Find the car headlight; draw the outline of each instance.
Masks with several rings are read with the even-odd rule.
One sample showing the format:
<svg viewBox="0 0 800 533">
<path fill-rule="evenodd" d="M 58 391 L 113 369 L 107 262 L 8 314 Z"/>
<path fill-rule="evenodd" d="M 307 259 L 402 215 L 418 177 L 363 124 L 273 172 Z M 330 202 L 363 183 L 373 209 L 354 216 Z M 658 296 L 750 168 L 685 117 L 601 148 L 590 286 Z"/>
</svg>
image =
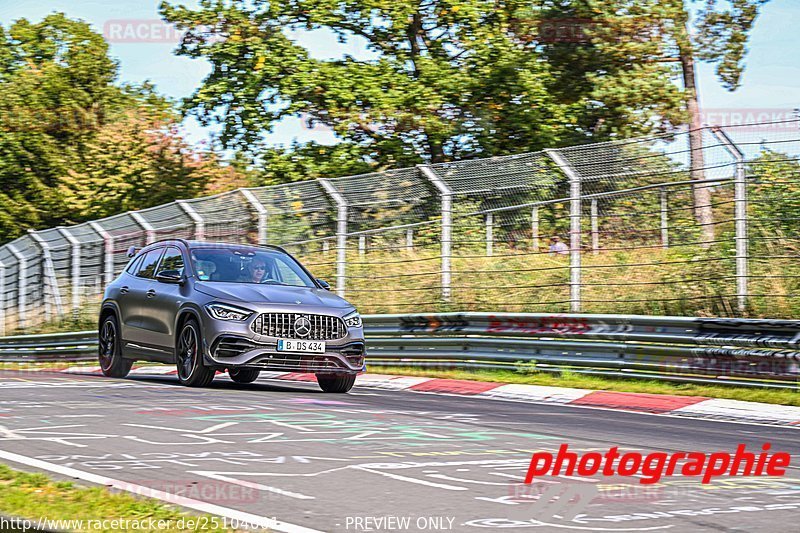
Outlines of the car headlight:
<svg viewBox="0 0 800 533">
<path fill-rule="evenodd" d="M 357 311 L 353 311 L 353 312 L 349 314 L 344 317 L 345 324 L 349 327 L 356 327 L 354 328 L 362 327 L 362 320 L 359 313 Z"/>
<path fill-rule="evenodd" d="M 219 320 L 236 321 L 243 321 L 253 314 L 253 311 L 246 309 L 226 304 L 217 303 L 213 303 L 205 306 L 206 309 L 212 317 Z"/>
</svg>

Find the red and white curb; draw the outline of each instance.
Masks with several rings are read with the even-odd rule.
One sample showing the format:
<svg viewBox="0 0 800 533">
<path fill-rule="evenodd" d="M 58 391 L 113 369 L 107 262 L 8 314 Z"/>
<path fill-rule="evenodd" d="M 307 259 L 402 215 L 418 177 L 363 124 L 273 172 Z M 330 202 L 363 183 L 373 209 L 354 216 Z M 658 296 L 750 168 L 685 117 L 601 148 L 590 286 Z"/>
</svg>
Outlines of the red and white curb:
<svg viewBox="0 0 800 533">
<path fill-rule="evenodd" d="M 545 404 L 554 404 L 627 411 L 652 414 L 785 426 L 800 428 L 800 407 L 693 396 L 677 396 L 657 394 L 613 392 L 560 387 L 518 384 L 509 384 L 451 379 L 373 374 L 359 374 L 356 384 L 360 387 L 397 391 L 401 390 L 431 394 L 461 395 L 489 399 Z M 276 372 L 261 372 L 261 378 L 294 381 L 315 382 L 314 374 Z M 149 366 L 133 367 L 131 375 L 174 375 L 177 371 L 171 366 Z M 99 367 L 77 366 L 55 370 L 62 373 L 91 375 L 102 374 Z"/>
</svg>

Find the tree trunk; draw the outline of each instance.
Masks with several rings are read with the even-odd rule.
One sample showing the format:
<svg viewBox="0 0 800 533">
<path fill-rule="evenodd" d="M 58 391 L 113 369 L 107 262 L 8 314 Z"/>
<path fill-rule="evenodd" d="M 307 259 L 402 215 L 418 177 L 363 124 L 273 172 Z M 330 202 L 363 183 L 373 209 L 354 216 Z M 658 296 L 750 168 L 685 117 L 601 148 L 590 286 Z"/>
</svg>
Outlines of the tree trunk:
<svg viewBox="0 0 800 533">
<path fill-rule="evenodd" d="M 685 39 L 679 39 L 679 51 L 689 118 L 690 180 L 704 180 L 703 126 L 700 112 L 695 73 L 695 62 L 687 28 Z M 701 231 L 701 241 L 704 248 L 708 248 L 714 240 L 715 236 L 710 188 L 706 185 L 693 186 L 694 206 L 694 214 Z"/>
<path fill-rule="evenodd" d="M 443 147 L 441 141 L 426 132 L 425 134 L 428 144 L 430 155 L 430 159 L 431 163 L 440 163 L 445 161 L 445 157 Z"/>
</svg>

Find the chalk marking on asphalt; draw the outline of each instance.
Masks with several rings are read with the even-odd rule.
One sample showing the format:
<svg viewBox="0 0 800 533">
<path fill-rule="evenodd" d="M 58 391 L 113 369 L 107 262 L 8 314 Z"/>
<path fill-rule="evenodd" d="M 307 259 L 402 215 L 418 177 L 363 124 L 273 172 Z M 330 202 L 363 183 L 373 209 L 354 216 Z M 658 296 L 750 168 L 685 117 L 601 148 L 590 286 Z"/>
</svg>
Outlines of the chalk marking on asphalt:
<svg viewBox="0 0 800 533">
<path fill-rule="evenodd" d="M 441 488 L 446 490 L 461 491 L 469 490 L 468 488 L 432 482 L 409 477 L 382 471 L 369 469 L 362 466 L 354 466 L 353 468 L 367 472 L 381 475 L 393 479 L 412 483 L 424 485 L 436 488 Z"/>
<path fill-rule="evenodd" d="M 145 444 L 164 445 L 180 446 L 191 445 L 223 444 L 235 444 L 235 441 L 230 441 L 191 434 L 182 434 L 181 436 L 196 440 L 193 442 L 163 442 L 151 441 L 137 436 L 125 435 L 122 438 Z"/>
<path fill-rule="evenodd" d="M 290 423 L 283 422 L 276 420 L 269 420 L 268 422 L 276 426 L 285 427 L 291 429 L 298 430 L 296 431 L 314 432 L 314 429 L 308 428 L 301 426 L 295 426 Z"/>
<path fill-rule="evenodd" d="M 316 499 L 315 497 L 274 487 L 255 482 L 238 479 L 214 473 L 202 472 L 194 472 L 195 473 L 216 480 L 238 485 L 249 488 L 270 492 L 297 499 L 306 500 Z"/>
<path fill-rule="evenodd" d="M 101 485 L 108 486 L 138 495 L 151 497 L 165 502 L 196 510 L 201 512 L 225 517 L 245 523 L 286 533 L 324 533 L 321 531 L 217 505 L 190 498 L 185 497 L 103 476 L 5 451 L 0 449 L 0 458 L 39 469 Z"/>
<path fill-rule="evenodd" d="M 363 382 L 355 386 L 354 390 L 361 388 L 379 390 L 376 394 L 363 391 L 351 392 L 350 397 L 358 395 L 392 397 L 385 394 L 387 392 L 411 392 L 421 395 L 434 395 L 464 398 L 489 399 L 490 400 L 541 405 L 551 405 L 583 409 L 623 412 L 634 415 L 641 415 L 696 420 L 707 422 L 717 422 L 750 426 L 775 427 L 788 427 L 794 429 L 800 429 L 800 423 L 767 423 L 744 419 L 722 418 L 714 418 L 710 416 L 697 416 L 690 412 L 683 412 L 678 409 L 674 411 L 684 414 L 660 413 L 654 413 L 590 405 L 577 405 L 573 403 L 550 401 L 528 398 L 516 398 L 508 396 L 495 396 L 488 394 L 465 395 L 461 394 L 426 391 L 421 391 L 405 388 L 388 388 L 380 386 L 387 383 L 400 384 L 406 376 L 400 376 L 395 379 L 375 382 Z M 290 380 L 278 380 L 287 385 L 291 384 L 300 385 L 305 382 Z M 73 369 L 60 370 L 67 373 L 82 374 L 81 369 Z M 595 391 L 586 389 L 587 395 Z M 567 416 L 564 414 L 553 414 L 553 416 Z M 274 379 L 267 377 L 270 382 Z M 430 378 L 418 378 L 424 380 Z M 172 385 L 161 385 L 168 387 Z M 504 384 L 503 387 L 511 384 Z"/>
<path fill-rule="evenodd" d="M 522 482 L 524 481 L 525 477 L 501 472 L 491 472 L 488 474 L 492 475 L 504 477 Z M 561 482 L 556 481 L 537 478 L 537 482 L 544 483 L 558 484 Z"/>
<path fill-rule="evenodd" d="M 7 426 L 0 425 L 0 438 L 4 440 L 7 439 L 20 440 L 25 438 L 24 436 L 20 436 L 14 431 L 6 427 Z"/>
<path fill-rule="evenodd" d="M 508 482 L 503 483 L 486 481 L 474 480 L 459 478 L 443 474 L 429 473 L 431 474 L 427 474 L 428 477 L 442 480 L 459 482 L 477 484 L 486 485 L 503 486 L 508 487 Z"/>
<path fill-rule="evenodd" d="M 578 476 L 560 475 L 555 476 L 561 478 L 562 478 L 570 480 L 574 480 L 594 483 L 598 483 L 599 481 L 598 479 L 582 477 Z"/>
<path fill-rule="evenodd" d="M 124 423 L 123 425 L 127 426 L 161 430 L 168 431 L 173 431 L 183 433 L 190 433 L 201 434 L 213 432 L 222 429 L 238 424 L 238 422 L 226 422 L 211 426 L 201 430 L 197 430 L 156 426 L 140 424 Z"/>
</svg>

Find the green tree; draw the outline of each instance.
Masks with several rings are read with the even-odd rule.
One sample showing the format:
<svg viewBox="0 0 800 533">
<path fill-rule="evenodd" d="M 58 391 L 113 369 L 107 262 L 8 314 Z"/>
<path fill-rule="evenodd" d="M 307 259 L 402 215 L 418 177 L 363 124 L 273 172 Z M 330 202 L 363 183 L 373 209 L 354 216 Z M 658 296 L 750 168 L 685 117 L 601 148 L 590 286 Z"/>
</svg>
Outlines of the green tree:
<svg viewBox="0 0 800 533">
<path fill-rule="evenodd" d="M 57 190 L 59 180 L 79 155 L 84 144 L 92 137 L 119 96 L 119 90 L 111 85 L 116 75 L 117 65 L 107 56 L 107 43 L 83 22 L 70 20 L 61 14 L 53 14 L 35 25 L 22 18 L 7 29 L 0 28 L 0 184 L 0 240 L 6 240 L 24 232 L 24 227 L 55 223 L 65 208 Z"/>
<path fill-rule="evenodd" d="M 249 185 L 243 173 L 231 166 L 223 166 L 213 152 L 203 152 L 189 146 L 179 133 L 174 123 L 157 110 L 149 112 L 140 106 L 120 113 L 110 122 L 102 127 L 91 141 L 87 142 L 82 154 L 84 162 L 69 169 L 60 181 L 59 192 L 73 221 L 89 220 L 167 203 L 175 199 L 192 198 L 205 194 L 222 192 L 241 186 Z"/>
<path fill-rule="evenodd" d="M 738 88 L 744 68 L 747 41 L 760 9 L 768 0 L 647 0 L 572 0 L 559 3 L 590 10 L 597 23 L 590 28 L 591 40 L 597 52 L 605 56 L 632 62 L 630 76 L 592 76 L 597 82 L 593 89 L 599 100 L 605 100 L 607 94 L 625 94 L 635 97 L 640 69 L 653 69 L 682 80 L 683 121 L 678 122 L 689 126 L 691 179 L 702 180 L 704 176 L 703 130 L 699 102 L 696 69 L 697 62 L 707 62 L 715 65 L 717 74 L 724 87 L 731 91 Z M 711 189 L 697 186 L 694 197 L 695 216 L 703 228 L 703 239 L 707 246 L 714 241 L 714 231 L 711 195 Z"/>
<path fill-rule="evenodd" d="M 243 164 L 223 165 L 214 153 L 189 146 L 180 135 L 174 105 L 156 93 L 151 85 L 123 86 L 115 84 L 118 66 L 108 55 L 108 44 L 84 22 L 54 13 L 36 24 L 20 18 L 7 29 L 0 27 L 0 213 L 0 243 L 25 233 L 26 229 L 73 223 L 210 192 L 218 192 L 249 184 Z"/>
<path fill-rule="evenodd" d="M 268 147 L 259 154 L 260 165 L 263 169 L 256 181 L 256 185 L 271 185 L 331 176 L 356 175 L 371 172 L 374 168 L 363 156 L 358 145 L 351 142 L 343 142 L 332 145 L 322 145 L 314 142 L 304 143 L 295 142 L 289 147 Z"/>
<path fill-rule="evenodd" d="M 328 0 L 294 0 L 271 2 L 218 1 L 204 0 L 197 10 L 163 3 L 162 15 L 188 32 L 177 53 L 211 61 L 213 71 L 186 104 L 205 124 L 213 121 L 223 124 L 222 140 L 225 146 L 260 147 L 261 135 L 285 116 L 305 114 L 311 121 L 331 128 L 340 139 L 358 147 L 361 159 L 378 166 L 408 165 L 424 160 L 438 162 L 464 153 L 514 151 L 555 143 L 566 117 L 544 89 L 546 68 L 531 51 L 515 45 L 508 31 L 508 9 L 492 10 L 493 4 L 480 0 L 461 2 L 368 2 L 358 0 L 342 4 Z M 359 38 L 373 58 L 314 59 L 306 48 L 289 38 L 284 29 L 331 30 L 344 40 Z"/>
<path fill-rule="evenodd" d="M 755 237 L 750 245 L 760 254 L 766 255 L 763 249 L 772 247 L 772 256 L 782 253 L 773 248 L 779 245 L 783 245 L 793 252 L 797 251 L 797 237 L 800 233 L 800 158 L 776 151 L 763 148 L 759 155 L 748 163 L 747 174 L 752 183 L 749 189 L 751 232 Z"/>
<path fill-rule="evenodd" d="M 632 132 L 652 131 L 659 120 L 672 120 L 671 109 L 680 105 L 679 92 L 669 80 L 669 72 L 644 62 L 633 72 L 621 60 L 609 76 L 624 76 L 617 91 L 592 91 L 603 69 L 596 64 L 599 52 L 576 74 L 565 51 L 557 64 L 553 47 L 548 51 L 536 34 L 540 21 L 561 6 L 551 3 L 544 7 L 517 0 L 499 2 L 483 0 L 376 1 L 350 0 L 344 3 L 327 0 L 203 0 L 196 9 L 169 3 L 162 4 L 162 16 L 187 31 L 177 54 L 209 60 L 213 68 L 201 86 L 185 103 L 185 110 L 205 123 L 222 124 L 222 145 L 242 147 L 266 155 L 266 162 L 280 166 L 279 175 L 293 180 L 299 170 L 330 176 L 351 171 L 349 165 L 329 164 L 330 156 L 348 152 L 355 164 L 373 169 L 522 152 Z M 262 135 L 286 116 L 302 116 L 332 129 L 345 146 L 334 149 L 297 145 L 277 151 L 263 148 Z M 287 30 L 332 31 L 343 41 L 365 45 L 364 57 L 316 58 L 288 34 Z M 574 74 L 582 76 L 587 90 L 574 90 Z M 618 101 L 624 87 L 624 105 Z M 596 100 L 603 93 L 606 102 Z"/>
</svg>

